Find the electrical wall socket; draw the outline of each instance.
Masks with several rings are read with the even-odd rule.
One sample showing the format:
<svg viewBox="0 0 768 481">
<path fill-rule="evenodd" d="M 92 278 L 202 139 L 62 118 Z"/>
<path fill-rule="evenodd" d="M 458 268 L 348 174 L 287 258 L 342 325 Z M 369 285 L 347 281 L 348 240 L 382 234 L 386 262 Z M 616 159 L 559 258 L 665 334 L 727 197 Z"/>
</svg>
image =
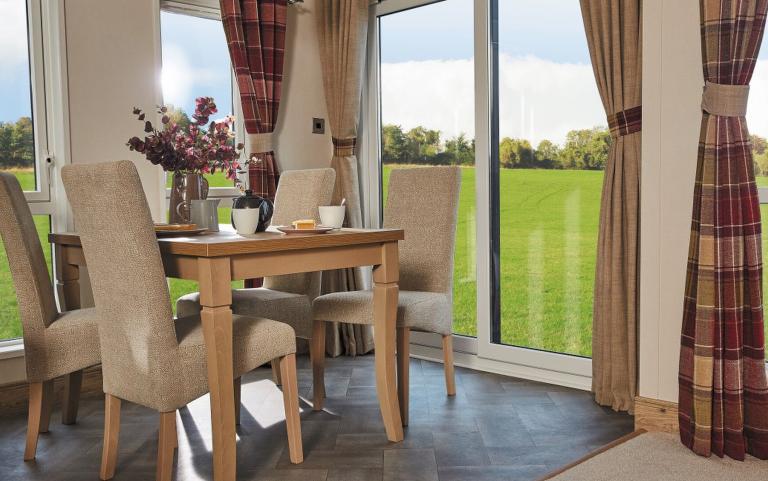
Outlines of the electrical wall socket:
<svg viewBox="0 0 768 481">
<path fill-rule="evenodd" d="M 324 134 L 325 130 L 325 119 L 321 118 L 313 118 L 312 121 L 312 132 L 315 134 Z"/>
</svg>

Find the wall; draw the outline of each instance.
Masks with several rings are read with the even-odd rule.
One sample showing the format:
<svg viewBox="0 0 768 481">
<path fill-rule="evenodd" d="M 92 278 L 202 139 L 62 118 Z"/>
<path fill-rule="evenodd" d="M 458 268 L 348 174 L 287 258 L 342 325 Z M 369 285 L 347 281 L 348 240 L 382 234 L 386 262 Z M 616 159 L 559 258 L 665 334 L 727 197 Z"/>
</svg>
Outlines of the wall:
<svg viewBox="0 0 768 481">
<path fill-rule="evenodd" d="M 141 134 L 142 127 L 132 114 L 132 108 L 136 106 L 152 112 L 161 99 L 160 84 L 159 0 L 66 0 L 65 4 L 71 158 L 71 163 L 92 163 L 124 159 L 136 162 L 154 219 L 160 221 L 163 217 L 164 196 L 162 171 L 139 155 L 129 151 L 124 142 L 131 136 Z"/>
<path fill-rule="evenodd" d="M 641 227 L 639 381 L 639 396 L 676 402 L 680 333 L 696 164 L 699 132 L 701 118 L 700 107 L 703 78 L 701 63 L 698 2 L 646 0 L 643 7 L 643 150 L 641 186 Z"/>
<path fill-rule="evenodd" d="M 322 81 L 322 74 L 316 35 L 316 0 L 306 0 L 303 4 L 288 7 L 286 50 L 282 95 L 278 123 L 276 127 L 278 164 L 282 170 L 329 167 L 332 153 L 331 139 Z M 312 134 L 312 121 L 313 117 L 325 118 L 326 122 L 325 134 Z"/>
</svg>

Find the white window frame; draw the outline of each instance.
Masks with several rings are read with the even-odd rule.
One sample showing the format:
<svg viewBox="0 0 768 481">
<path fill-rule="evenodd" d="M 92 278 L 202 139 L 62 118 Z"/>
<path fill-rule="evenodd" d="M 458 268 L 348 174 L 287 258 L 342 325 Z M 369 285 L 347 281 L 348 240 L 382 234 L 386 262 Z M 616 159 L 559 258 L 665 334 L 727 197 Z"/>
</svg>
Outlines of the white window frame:
<svg viewBox="0 0 768 481">
<path fill-rule="evenodd" d="M 161 11 L 213 20 L 221 20 L 221 14 L 218 0 L 162 0 L 160 4 Z M 233 70 L 230 75 L 231 80 L 233 112 L 235 119 L 234 129 L 237 143 L 246 138 L 246 134 L 243 121 L 242 106 L 240 100 L 239 91 Z M 208 199 L 229 199 L 241 195 L 237 187 L 210 187 L 208 195 Z M 246 146 L 240 156 L 241 164 L 247 159 L 250 154 L 248 150 L 247 142 L 243 142 Z M 247 186 L 247 172 L 243 172 L 237 176 Z M 170 199 L 172 189 L 165 187 L 166 199 Z M 162 52 L 162 32 L 161 30 L 160 48 Z"/>
<path fill-rule="evenodd" d="M 46 50 L 43 37 L 43 20 L 41 0 L 26 0 L 30 80 L 31 102 L 31 113 L 33 121 L 36 185 L 35 191 L 25 191 L 25 197 L 29 203 L 46 203 L 51 201 L 50 167 L 52 162 L 48 149 L 48 126 L 45 90 L 46 86 L 44 58 Z M 47 159 L 51 159 L 50 163 Z"/>
<path fill-rule="evenodd" d="M 491 203 L 490 167 L 491 115 L 491 96 L 490 1 L 474 1 L 475 130 L 476 208 L 476 225 L 477 339 L 454 334 L 454 347 L 457 365 L 587 390 L 591 387 L 592 359 L 520 347 L 492 343 L 490 334 L 492 312 L 490 295 L 491 289 L 490 227 Z M 381 121 L 380 88 L 380 44 L 379 17 L 435 3 L 443 0 L 383 0 L 370 6 L 367 72 L 367 83 L 364 89 L 363 116 L 366 127 L 363 131 L 361 151 L 364 157 L 361 168 L 364 185 L 364 201 L 366 208 L 366 225 L 370 227 L 380 226 L 381 188 L 380 144 Z M 440 360 L 442 356 L 439 336 L 425 333 L 412 333 L 412 353 L 418 357 Z"/>
<path fill-rule="evenodd" d="M 66 199 L 63 187 L 58 181 L 60 168 L 70 162 L 66 61 L 66 45 L 63 0 L 26 0 L 27 12 L 30 72 L 37 190 L 23 192 L 32 214 L 50 216 L 50 232 L 67 230 L 68 208 L 66 202 L 56 202 L 57 199 Z M 10 339 L 0 339 L 0 361 L 23 356 L 23 338 Z M 5 381 L 5 373 L 0 378 L 0 385 Z M 43 248 L 50 247 L 43 241 Z M 8 373 L 11 377 L 18 373 Z"/>
</svg>

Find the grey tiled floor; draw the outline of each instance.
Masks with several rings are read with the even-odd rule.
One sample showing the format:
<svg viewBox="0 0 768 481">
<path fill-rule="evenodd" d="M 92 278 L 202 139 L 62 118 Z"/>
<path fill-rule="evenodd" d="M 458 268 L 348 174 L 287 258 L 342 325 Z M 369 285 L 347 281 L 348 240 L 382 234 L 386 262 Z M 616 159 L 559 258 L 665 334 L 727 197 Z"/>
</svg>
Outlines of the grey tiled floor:
<svg viewBox="0 0 768 481">
<path fill-rule="evenodd" d="M 291 466 L 287 454 L 281 391 L 269 380 L 271 371 L 262 368 L 244 378 L 242 423 L 238 430 L 238 480 L 299 481 L 438 481 L 533 480 L 633 430 L 633 417 L 595 406 L 589 393 L 457 368 L 457 397 L 446 398 L 441 364 L 412 359 L 410 426 L 406 429 L 404 442 L 396 444 L 387 442 L 377 405 L 372 355 L 356 358 L 329 359 L 326 374 L 327 400 L 325 412 L 314 413 L 306 402 L 302 402 L 302 429 L 305 463 Z M 98 480 L 104 408 L 99 397 L 82 400 L 77 426 L 61 426 L 58 411 L 52 417 L 50 434 L 41 435 L 36 462 L 22 462 L 26 416 L 0 417 L 0 480 Z M 124 402 L 116 480 L 154 480 L 158 414 Z M 208 397 L 201 398 L 179 412 L 179 448 L 175 468 L 176 480 L 212 479 L 211 440 Z M 311 398 L 311 371 L 306 357 L 299 358 L 299 388 L 304 399 Z"/>
</svg>

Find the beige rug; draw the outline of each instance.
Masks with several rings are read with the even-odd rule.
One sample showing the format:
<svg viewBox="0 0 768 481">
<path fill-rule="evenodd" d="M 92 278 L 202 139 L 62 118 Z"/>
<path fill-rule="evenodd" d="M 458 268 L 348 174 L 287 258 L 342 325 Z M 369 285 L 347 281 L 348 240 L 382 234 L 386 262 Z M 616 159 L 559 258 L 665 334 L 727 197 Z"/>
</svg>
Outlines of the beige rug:
<svg viewBox="0 0 768 481">
<path fill-rule="evenodd" d="M 643 433 L 634 435 L 602 452 L 579 462 L 544 479 L 552 481 L 762 481 L 768 480 L 768 461 L 764 461 L 748 456 L 744 463 L 727 458 L 721 459 L 717 457 L 705 458 L 696 455 L 682 445 L 677 436 L 663 433 Z"/>
</svg>

